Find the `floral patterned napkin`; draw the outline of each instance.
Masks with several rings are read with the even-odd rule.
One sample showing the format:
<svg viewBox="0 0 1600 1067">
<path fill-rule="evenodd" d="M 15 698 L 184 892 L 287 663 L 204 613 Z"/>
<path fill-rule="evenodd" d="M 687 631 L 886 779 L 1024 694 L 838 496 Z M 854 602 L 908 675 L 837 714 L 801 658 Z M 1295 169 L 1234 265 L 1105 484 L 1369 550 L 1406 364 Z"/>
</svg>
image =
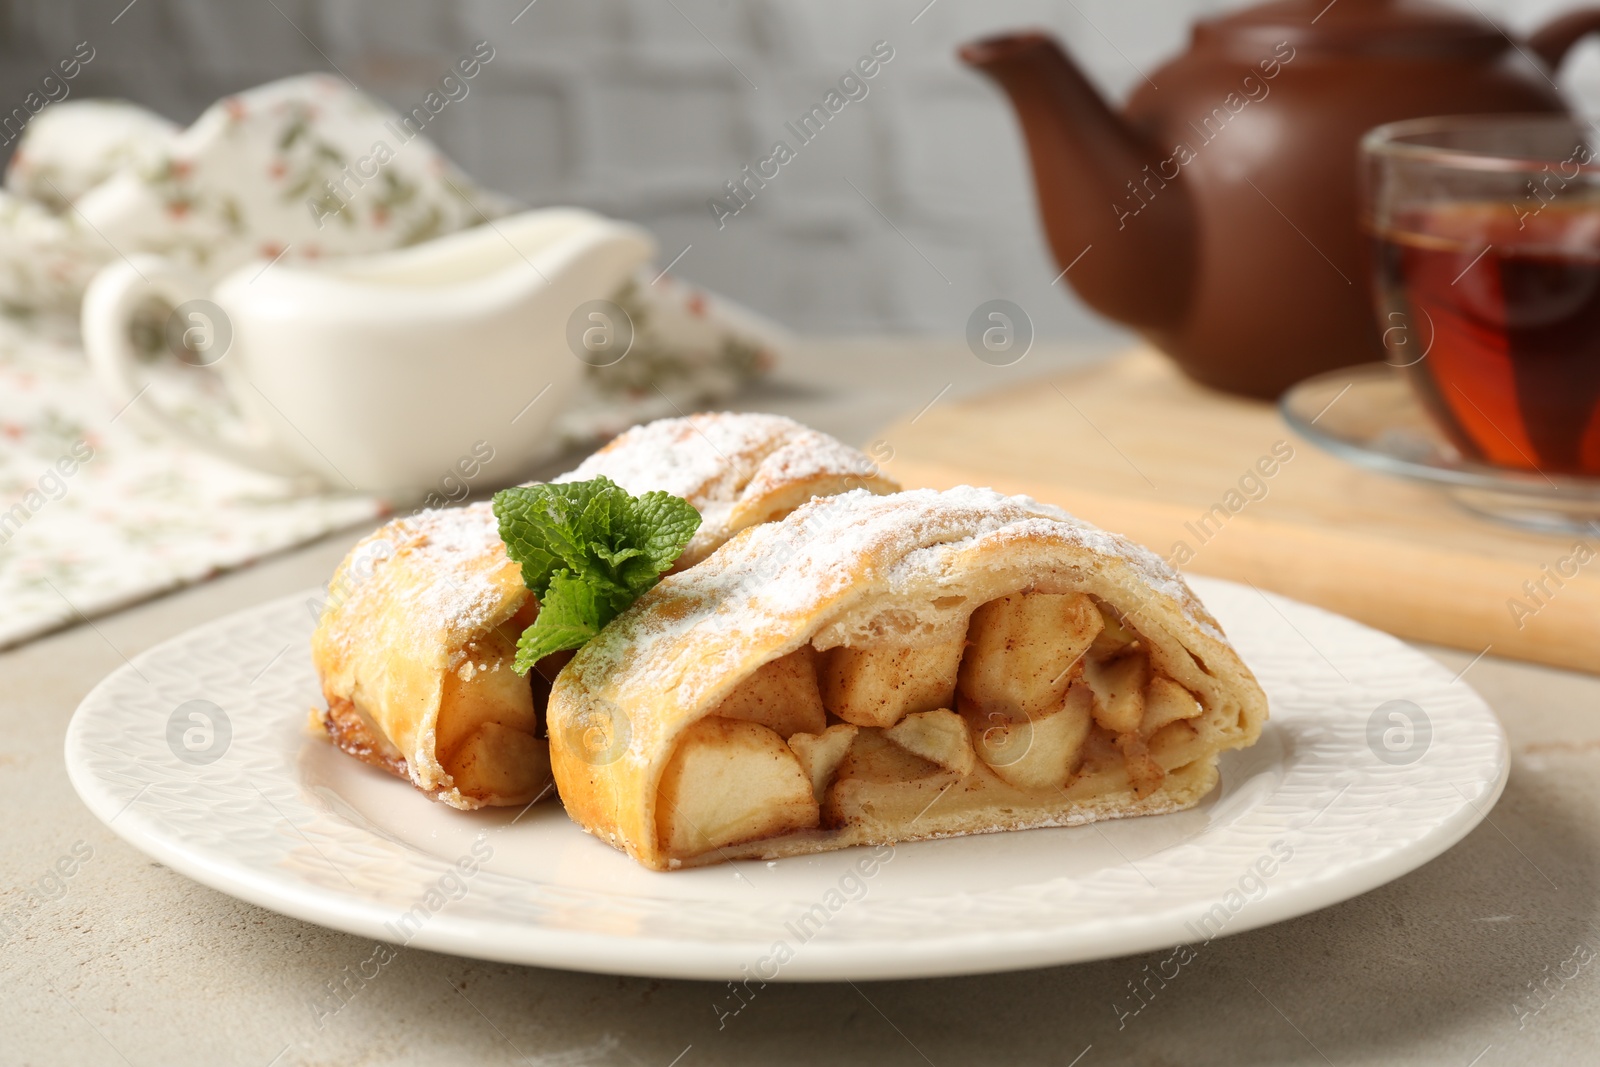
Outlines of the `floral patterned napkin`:
<svg viewBox="0 0 1600 1067">
<path fill-rule="evenodd" d="M 170 256 L 212 282 L 250 260 L 315 258 L 383 251 L 491 220 L 516 208 L 512 201 L 479 187 L 419 133 L 406 138 L 399 116 L 334 77 L 306 74 L 218 101 L 187 130 L 123 101 L 72 101 L 50 106 L 28 124 L 0 194 L 0 391 L 0 648 L 382 514 L 388 505 L 374 498 L 334 493 L 307 495 L 303 487 L 221 461 L 144 430 L 101 395 L 62 313 L 73 315 L 94 272 L 118 257 L 145 251 Z M 592 443 L 640 421 L 719 401 L 774 364 L 784 334 L 750 312 L 648 268 L 612 297 L 634 320 L 635 341 L 626 359 L 610 367 L 590 367 L 585 390 L 556 429 L 566 446 Z M 189 401 L 205 418 L 227 420 L 225 395 L 187 367 L 151 367 L 159 391 L 190 389 Z M 381 140 L 396 149 L 370 179 L 373 146 Z"/>
<path fill-rule="evenodd" d="M 374 498 L 345 495 L 297 495 L 288 481 L 242 469 L 144 432 L 132 420 L 122 419 L 94 386 L 74 339 L 0 319 L 0 558 L 0 648 L 119 607 L 380 514 L 384 506 Z"/>
</svg>

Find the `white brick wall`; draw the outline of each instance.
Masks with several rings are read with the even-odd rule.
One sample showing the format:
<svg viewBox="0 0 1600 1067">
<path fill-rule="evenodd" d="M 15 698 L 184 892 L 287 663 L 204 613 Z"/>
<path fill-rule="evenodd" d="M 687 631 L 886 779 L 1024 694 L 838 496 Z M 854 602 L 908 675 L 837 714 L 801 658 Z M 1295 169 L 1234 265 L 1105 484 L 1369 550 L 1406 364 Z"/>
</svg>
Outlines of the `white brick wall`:
<svg viewBox="0 0 1600 1067">
<path fill-rule="evenodd" d="M 482 181 L 535 204 L 578 203 L 636 220 L 655 230 L 668 258 L 692 243 L 678 270 L 802 330 L 960 332 L 973 306 L 999 295 L 1030 311 L 1041 336 L 1109 337 L 1115 331 L 1085 310 L 1061 285 L 1039 235 L 1023 151 L 1008 107 L 992 87 L 954 60 L 955 45 L 976 35 L 1029 24 L 1053 29 L 1104 91 L 1117 98 L 1184 43 L 1191 18 L 1238 5 L 1217 0 L 935 0 L 813 0 L 539 0 L 523 12 L 525 0 L 275 0 L 274 4 L 210 0 L 140 0 L 111 26 L 125 0 L 0 0 L 0 98 L 18 97 L 51 60 L 85 38 L 100 52 L 77 86 L 79 94 L 121 94 L 186 121 L 218 95 L 293 72 L 336 66 L 364 88 L 400 107 L 412 105 L 476 39 L 489 39 L 498 53 L 467 99 L 453 105 L 429 133 Z M 881 37 L 897 50 L 862 101 L 852 103 L 720 232 L 704 203 L 745 165 L 763 157 L 782 130 Z M 1521 31 L 1574 4 L 1563 0 L 1476 0 L 1476 6 Z M 1600 113 L 1600 41 L 1569 61 L 1567 82 L 1586 109 Z"/>
</svg>

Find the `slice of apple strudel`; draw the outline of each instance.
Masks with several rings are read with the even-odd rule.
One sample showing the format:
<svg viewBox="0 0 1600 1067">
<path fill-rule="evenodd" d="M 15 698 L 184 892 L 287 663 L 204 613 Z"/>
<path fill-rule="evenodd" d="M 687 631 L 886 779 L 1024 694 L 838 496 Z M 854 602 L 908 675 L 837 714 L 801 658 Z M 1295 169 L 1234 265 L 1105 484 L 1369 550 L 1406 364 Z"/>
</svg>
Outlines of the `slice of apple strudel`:
<svg viewBox="0 0 1600 1067">
<path fill-rule="evenodd" d="M 550 678 L 566 657 L 552 657 L 525 678 L 511 670 L 519 634 L 537 617 L 538 604 L 525 586 L 519 566 L 509 560 L 489 502 L 454 509 L 430 510 L 392 521 L 358 543 L 335 572 L 311 647 L 328 707 L 312 709 L 312 724 L 346 753 L 409 780 L 424 793 L 456 808 L 526 804 L 551 791 L 543 718 Z M 701 525 L 676 565 L 680 570 L 703 557 L 740 529 L 781 516 L 811 497 L 860 488 L 882 493 L 897 489 L 863 453 L 785 417 L 721 413 L 662 420 L 626 431 L 558 482 L 608 477 L 632 493 L 661 490 L 687 499 L 702 515 Z"/>
<path fill-rule="evenodd" d="M 745 530 L 692 570 L 666 577 L 578 652 L 556 681 L 548 710 L 553 769 L 567 812 L 588 830 L 654 869 L 815 852 L 846 846 L 1078 823 L 1187 809 L 1215 786 L 1219 752 L 1253 743 L 1267 714 L 1266 697 L 1218 627 L 1177 574 L 1151 552 L 1027 498 L 965 487 L 877 496 L 858 491 L 813 501 L 777 522 Z"/>
</svg>

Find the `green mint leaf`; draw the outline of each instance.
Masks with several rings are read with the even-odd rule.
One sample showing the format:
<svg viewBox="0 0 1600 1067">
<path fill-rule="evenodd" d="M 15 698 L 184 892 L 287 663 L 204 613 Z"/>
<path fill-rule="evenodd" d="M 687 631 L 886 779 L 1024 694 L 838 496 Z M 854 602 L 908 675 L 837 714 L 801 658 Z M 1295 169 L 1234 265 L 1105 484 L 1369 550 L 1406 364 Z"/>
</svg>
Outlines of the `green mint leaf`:
<svg viewBox="0 0 1600 1067">
<path fill-rule="evenodd" d="M 632 499 L 629 520 L 636 541 L 656 576 L 671 567 L 700 526 L 701 516 L 686 500 L 668 493 L 656 491 Z"/>
<path fill-rule="evenodd" d="M 650 492 L 636 498 L 603 476 L 590 481 L 517 487 L 495 494 L 494 510 L 509 557 L 521 566 L 524 583 L 541 601 L 540 615 L 519 641 L 516 669 L 524 674 L 540 655 L 579 647 L 653 585 L 676 560 L 699 527 L 701 516 L 686 500 L 664 492 Z"/>
<path fill-rule="evenodd" d="M 583 538 L 586 559 L 593 560 L 593 545 L 609 545 L 613 534 L 613 528 L 617 526 L 616 514 L 628 495 L 619 487 L 613 486 L 606 479 L 606 486 L 587 497 L 574 527 L 576 533 Z"/>
<path fill-rule="evenodd" d="M 614 571 L 618 571 L 627 561 L 636 557 L 643 557 L 647 554 L 641 549 L 629 547 L 618 550 L 613 550 L 606 546 L 597 542 L 590 542 L 588 547 L 593 554 L 608 565 Z"/>
<path fill-rule="evenodd" d="M 558 651 L 579 648 L 597 634 L 609 617 L 605 605 L 600 603 L 592 586 L 562 570 L 555 573 L 541 601 L 537 620 L 519 637 L 514 668 L 520 674 L 526 674 L 539 659 Z"/>
<path fill-rule="evenodd" d="M 591 541 L 609 542 L 611 538 L 611 513 L 618 505 L 612 498 L 628 499 L 626 493 L 604 477 L 592 481 L 515 487 L 495 494 L 494 508 L 509 557 L 522 565 L 525 585 L 537 595 L 543 592 L 557 568 L 601 578 L 610 577 L 608 572 L 597 567 L 598 562 L 588 547 Z"/>
<path fill-rule="evenodd" d="M 508 557 L 521 565 L 524 584 L 537 595 L 546 589 L 554 572 L 561 567 L 570 551 L 559 525 L 552 516 L 550 499 L 543 486 L 525 486 L 503 490 L 495 495 L 493 505 L 501 537 L 507 546 Z"/>
</svg>

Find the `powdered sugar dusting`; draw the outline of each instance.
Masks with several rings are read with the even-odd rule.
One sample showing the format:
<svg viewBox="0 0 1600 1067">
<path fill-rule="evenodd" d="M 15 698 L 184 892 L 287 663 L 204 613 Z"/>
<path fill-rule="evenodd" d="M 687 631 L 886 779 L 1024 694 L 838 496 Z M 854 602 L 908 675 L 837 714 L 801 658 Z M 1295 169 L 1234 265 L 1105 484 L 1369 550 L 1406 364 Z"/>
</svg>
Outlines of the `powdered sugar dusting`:
<svg viewBox="0 0 1600 1067">
<path fill-rule="evenodd" d="M 738 505 L 804 480 L 828 474 L 869 476 L 875 468 L 864 454 L 791 419 L 770 414 L 704 413 L 682 418 L 664 419 L 630 429 L 555 482 L 573 482 L 604 475 L 634 495 L 661 490 L 687 499 L 702 515 L 702 524 L 686 552 L 686 559 L 699 559 L 728 538 Z M 518 568 L 506 555 L 491 502 L 426 511 L 391 522 L 357 546 L 329 598 L 330 608 L 348 603 L 353 610 L 340 616 L 352 620 L 379 617 L 381 604 L 407 613 L 419 654 L 433 649 L 433 636 L 442 631 L 467 632 L 488 626 L 505 607 L 509 572 Z M 409 556 L 412 567 L 385 567 L 388 557 Z M 352 634 L 337 635 L 346 644 Z M 418 572 L 431 578 L 418 583 Z"/>
<path fill-rule="evenodd" d="M 829 436 L 783 416 L 724 412 L 655 421 L 629 430 L 568 473 L 553 479 L 558 482 L 587 480 L 604 475 L 633 494 L 663 490 L 688 500 L 702 516 L 702 525 L 684 555 L 694 561 L 730 537 L 740 505 L 802 481 L 828 475 L 870 477 L 876 470 L 867 456 Z"/>
<path fill-rule="evenodd" d="M 505 555 L 491 503 L 485 502 L 459 508 L 428 510 L 392 522 L 364 540 L 354 550 L 329 591 L 329 607 L 338 611 L 324 618 L 359 620 L 398 615 L 409 621 L 404 631 L 415 643 L 413 648 L 388 650 L 393 654 L 431 659 L 439 654 L 437 634 L 482 628 L 505 603 L 506 582 L 498 573 L 516 566 Z M 350 629 L 329 634 L 346 649 L 353 640 L 370 640 L 370 635 Z M 418 572 L 431 576 L 429 581 L 416 581 Z"/>
<path fill-rule="evenodd" d="M 746 487 L 746 495 L 759 495 L 774 491 L 786 485 L 831 475 L 853 475 L 859 478 L 879 477 L 876 465 L 863 453 L 840 442 L 831 436 L 804 428 L 764 459 Z"/>
<path fill-rule="evenodd" d="M 576 665 L 594 685 L 609 671 L 628 671 L 627 687 L 643 689 L 707 679 L 726 667 L 714 657 L 689 662 L 661 653 L 694 627 L 705 626 L 755 633 L 772 631 L 819 612 L 855 584 L 884 581 L 894 593 L 925 588 L 948 577 L 961 548 L 981 540 L 1020 541 L 1042 537 L 1070 542 L 1102 557 L 1126 562 L 1146 588 L 1178 605 L 1188 621 L 1222 642 L 1221 633 L 1179 576 L 1153 552 L 1026 496 L 1005 496 L 993 490 L 964 486 L 946 491 L 915 490 L 882 497 L 863 490 L 812 500 L 783 520 L 748 529 L 702 565 L 668 577 L 588 645 Z"/>
<path fill-rule="evenodd" d="M 749 479 L 761 459 L 797 433 L 811 432 L 797 422 L 780 416 L 760 414 L 702 413 L 686 417 L 659 420 L 627 430 L 572 471 L 553 479 L 557 482 L 581 481 L 604 475 L 634 494 L 656 490 L 671 492 L 695 503 L 695 498 L 730 500 Z"/>
</svg>

